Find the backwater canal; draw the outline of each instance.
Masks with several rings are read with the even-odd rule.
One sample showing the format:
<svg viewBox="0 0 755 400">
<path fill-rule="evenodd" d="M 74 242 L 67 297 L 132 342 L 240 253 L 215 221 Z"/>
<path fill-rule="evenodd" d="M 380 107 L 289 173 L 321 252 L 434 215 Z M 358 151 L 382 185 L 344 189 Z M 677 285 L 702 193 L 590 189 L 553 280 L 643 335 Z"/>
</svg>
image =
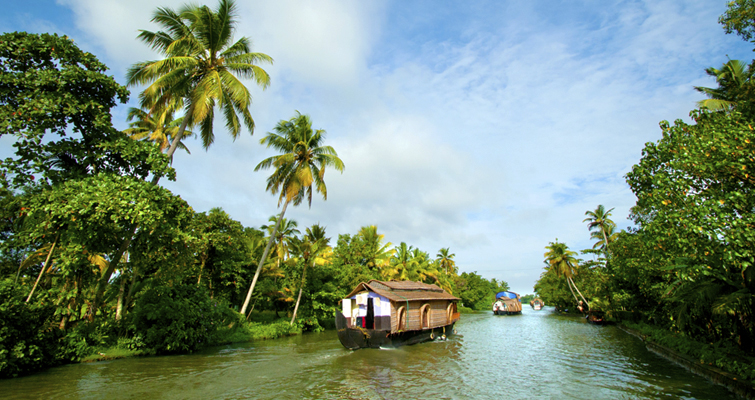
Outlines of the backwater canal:
<svg viewBox="0 0 755 400">
<path fill-rule="evenodd" d="M 135 358 L 58 367 L 31 376 L 0 381 L 0 399 L 382 399 L 538 399 L 726 399 L 735 397 L 723 387 L 717 386 L 648 351 L 640 340 L 613 326 L 593 326 L 580 318 L 556 315 L 549 306 L 538 312 L 525 305 L 522 316 L 494 316 L 490 313 L 464 314 L 457 326 L 458 335 L 447 341 L 438 341 L 393 349 L 369 349 L 350 351 L 341 346 L 334 331 L 273 340 L 217 347 L 189 355 Z"/>
</svg>

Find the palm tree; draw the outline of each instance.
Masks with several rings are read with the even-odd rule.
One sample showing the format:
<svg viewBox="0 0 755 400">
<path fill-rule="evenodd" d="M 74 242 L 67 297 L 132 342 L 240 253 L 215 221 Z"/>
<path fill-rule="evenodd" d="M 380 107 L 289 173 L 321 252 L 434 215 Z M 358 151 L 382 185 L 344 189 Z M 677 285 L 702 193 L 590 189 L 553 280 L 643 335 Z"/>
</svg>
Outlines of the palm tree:
<svg viewBox="0 0 755 400">
<path fill-rule="evenodd" d="M 166 154 L 171 158 L 177 147 L 187 126 L 199 126 L 203 145 L 207 149 L 214 141 L 213 125 L 215 106 L 219 108 L 223 115 L 229 132 L 234 139 L 238 138 L 242 123 L 253 134 L 255 125 L 249 109 L 252 101 L 250 92 L 238 78 L 251 79 L 264 89 L 268 87 L 270 82 L 269 74 L 257 65 L 261 62 L 272 63 L 272 58 L 264 53 L 251 53 L 251 41 L 246 36 L 232 43 L 237 14 L 236 6 L 233 0 L 220 0 L 216 11 L 206 6 L 184 5 L 177 11 L 167 8 L 158 8 L 151 21 L 161 25 L 166 30 L 154 32 L 141 30 L 138 38 L 166 56 L 163 60 L 145 61 L 134 64 L 127 72 L 127 85 L 149 85 L 140 95 L 141 107 L 155 114 L 168 107 L 178 99 L 183 100 L 185 116 Z"/>
<path fill-rule="evenodd" d="M 585 213 L 588 217 L 583 220 L 583 222 L 588 222 L 588 230 L 592 231 L 597 228 L 600 233 L 602 234 L 606 251 L 607 251 L 609 242 L 609 235 L 607 231 L 617 225 L 610 219 L 611 212 L 615 208 L 606 211 L 603 205 L 599 205 L 594 211 L 586 211 Z"/>
<path fill-rule="evenodd" d="M 179 128 L 183 121 L 183 117 L 173 119 L 174 115 L 175 109 L 167 108 L 159 112 L 151 113 L 147 110 L 132 107 L 129 109 L 127 121 L 134 121 L 129 124 L 130 128 L 123 131 L 135 140 L 146 140 L 154 142 L 159 146 L 161 152 L 167 151 L 172 141 L 171 139 L 177 135 Z M 178 147 L 190 154 L 189 150 L 183 142 L 179 142 Z M 192 131 L 185 130 L 182 139 L 189 136 L 196 136 Z"/>
<path fill-rule="evenodd" d="M 383 269 L 381 274 L 385 280 L 404 280 L 409 279 L 410 273 L 411 252 L 413 247 L 408 245 L 404 242 L 401 242 L 393 251 L 393 253 L 390 258 L 388 267 Z"/>
<path fill-rule="evenodd" d="M 242 115 L 243 123 L 252 134 L 254 129 L 254 122 L 249 111 L 251 96 L 247 88 L 237 77 L 253 80 L 264 89 L 269 85 L 270 79 L 266 71 L 254 64 L 261 62 L 273 63 L 272 57 L 262 53 L 251 53 L 251 40 L 244 37 L 232 44 L 232 37 L 235 30 L 237 11 L 233 0 L 221 0 L 216 11 L 206 6 L 185 5 L 177 12 L 169 8 L 158 8 L 151 20 L 163 26 L 167 30 L 154 32 L 142 30 L 138 38 L 166 56 L 161 60 L 138 62 L 127 71 L 127 86 L 149 85 L 140 95 L 141 107 L 157 114 L 182 100 L 186 111 L 182 122 L 166 154 L 171 159 L 185 133 L 187 126 L 199 126 L 204 147 L 208 148 L 214 140 L 213 127 L 215 105 L 222 111 L 230 134 L 235 140 L 241 129 L 238 113 Z M 112 275 L 130 244 L 138 227 L 134 225 L 125 236 L 125 240 L 112 256 L 110 265 L 100 278 L 92 306 L 96 310 Z M 151 183 L 157 184 L 161 176 L 155 175 Z"/>
<path fill-rule="evenodd" d="M 297 251 L 302 258 L 303 262 L 302 280 L 299 292 L 290 325 L 293 325 L 298 310 L 302 295 L 306 282 L 306 277 L 307 267 L 310 263 L 313 269 L 317 263 L 323 264 L 326 261 L 320 256 L 328 250 L 330 238 L 325 238 L 325 228 L 316 224 L 307 229 L 303 239 L 295 240 Z"/>
<path fill-rule="evenodd" d="M 612 225 L 608 225 L 605 231 L 591 231 L 591 239 L 597 240 L 596 241 L 592 249 L 602 249 L 603 251 L 607 251 L 608 247 L 607 248 L 608 243 L 614 242 L 617 238 L 619 234 L 616 230 L 616 227 Z"/>
<path fill-rule="evenodd" d="M 313 130 L 310 117 L 302 114 L 297 111 L 295 116 L 289 120 L 281 120 L 276 126 L 273 132 L 268 132 L 267 136 L 261 140 L 261 143 L 279 150 L 282 154 L 265 159 L 255 167 L 255 171 L 275 167 L 274 173 L 267 179 L 267 189 L 274 195 L 280 193 L 278 200 L 278 206 L 283 205 L 278 223 L 275 227 L 261 259 L 241 311 L 244 314 L 252 294 L 262 266 L 266 258 L 274 236 L 289 204 L 299 205 L 306 198 L 310 208 L 312 199 L 313 187 L 327 200 L 327 188 L 324 181 L 325 168 L 329 166 L 343 172 L 344 164 L 332 147 L 322 145 L 326 133 L 323 129 Z"/>
<path fill-rule="evenodd" d="M 388 248 L 393 244 L 389 242 L 383 244 L 384 234 L 377 234 L 377 226 L 373 225 L 368 226 L 363 226 L 358 233 L 358 234 L 365 243 L 367 248 L 365 252 L 367 267 L 371 269 L 381 269 L 389 263 L 390 257 L 394 254 L 394 250 Z"/>
<path fill-rule="evenodd" d="M 437 257 L 436 261 L 437 261 L 441 269 L 443 269 L 447 276 L 450 267 L 452 273 L 455 273 L 455 262 L 453 258 L 456 254 L 449 254 L 450 251 L 449 248 L 441 248 L 436 256 Z"/>
<path fill-rule="evenodd" d="M 271 216 L 268 220 L 274 224 L 261 226 L 261 229 L 267 230 L 274 241 L 277 258 L 276 266 L 280 267 L 281 262 L 285 261 L 289 254 L 289 246 L 294 237 L 301 232 L 297 229 L 298 225 L 298 222 L 294 220 L 290 220 L 285 218 L 278 224 L 278 216 Z M 273 230 L 277 224 L 278 226 L 277 232 Z"/>
<path fill-rule="evenodd" d="M 727 111 L 735 108 L 737 102 L 746 98 L 751 76 L 755 71 L 740 60 L 729 60 L 719 69 L 710 67 L 705 70 L 708 75 L 714 77 L 719 86 L 718 88 L 694 87 L 695 90 L 704 94 L 710 98 L 698 102 L 697 105 L 715 111 Z"/>
<path fill-rule="evenodd" d="M 546 248 L 547 252 L 544 254 L 545 260 L 549 266 L 549 271 L 551 271 L 559 277 L 565 277 L 569 288 L 576 302 L 580 301 L 574 293 L 575 289 L 589 309 L 589 304 L 577 287 L 572 279 L 575 274 L 575 267 L 579 262 L 575 257 L 577 253 L 569 250 L 567 245 L 559 242 L 556 238 L 556 242 L 551 242 Z"/>
</svg>

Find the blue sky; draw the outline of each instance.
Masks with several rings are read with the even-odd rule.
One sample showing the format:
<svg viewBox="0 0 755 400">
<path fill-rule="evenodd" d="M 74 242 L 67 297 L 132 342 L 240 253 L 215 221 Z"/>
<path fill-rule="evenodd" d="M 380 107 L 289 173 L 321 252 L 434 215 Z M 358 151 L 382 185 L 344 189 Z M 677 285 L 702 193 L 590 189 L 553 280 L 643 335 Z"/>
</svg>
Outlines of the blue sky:
<svg viewBox="0 0 755 400">
<path fill-rule="evenodd" d="M 193 153 L 176 155 L 177 181 L 163 183 L 201 212 L 219 206 L 247 226 L 262 226 L 276 211 L 276 199 L 264 190 L 266 173 L 253 173 L 253 167 L 272 154 L 258 142 L 280 119 L 288 119 L 298 110 L 312 117 L 314 127 L 327 130 L 327 139 L 347 165 L 344 174 L 327 173 L 328 202 L 316 198 L 311 209 L 297 207 L 286 213 L 303 227 L 320 222 L 331 236 L 356 233 L 361 226 L 374 225 L 396 246 L 402 241 L 435 255 L 441 247 L 450 247 L 461 270 L 505 280 L 516 291 L 528 294 L 542 271 L 544 247 L 557 238 L 574 250 L 592 247 L 583 214 L 601 204 L 613 209 L 613 219 L 624 229 L 634 198 L 623 177 L 639 161 L 644 143 L 660 139 L 659 121 L 685 119 L 701 97 L 692 86 L 716 86 L 703 70 L 731 59 L 751 60 L 752 45 L 725 33 L 716 20 L 725 11 L 726 1 L 391 1 L 238 1 L 240 13 L 237 35 L 251 37 L 255 50 L 274 57 L 274 66 L 264 66 L 273 79 L 269 89 L 252 88 L 257 131 L 233 141 L 217 123 L 215 144 L 205 153 L 198 141 L 187 143 Z M 73 38 L 80 47 L 97 55 L 121 84 L 126 70 L 132 63 L 158 57 L 135 38 L 139 29 L 157 30 L 149 21 L 156 6 L 179 7 L 185 1 L 34 0 L 4 4 L 0 25 L 3 31 L 57 32 Z M 115 110 L 114 125 L 125 129 L 126 105 Z M 0 141 L 8 153 L 9 141 Z M 133 99 L 140 88 L 132 88 Z"/>
</svg>

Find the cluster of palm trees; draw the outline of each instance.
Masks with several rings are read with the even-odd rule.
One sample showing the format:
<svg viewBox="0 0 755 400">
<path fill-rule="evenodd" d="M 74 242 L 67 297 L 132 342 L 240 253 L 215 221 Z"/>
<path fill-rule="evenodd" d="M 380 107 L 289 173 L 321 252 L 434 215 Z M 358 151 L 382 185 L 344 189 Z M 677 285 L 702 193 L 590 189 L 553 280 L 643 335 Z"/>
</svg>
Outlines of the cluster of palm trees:
<svg viewBox="0 0 755 400">
<path fill-rule="evenodd" d="M 577 253 L 568 249 L 567 245 L 559 242 L 557 238 L 555 242 L 550 242 L 546 248 L 547 252 L 544 255 L 547 266 L 548 272 L 566 280 L 569 289 L 577 304 L 580 298 L 589 309 L 589 303 L 576 286 L 574 280 L 580 260 L 576 258 Z M 616 226 L 615 222 L 610 219 L 612 208 L 607 211 L 603 205 L 599 205 L 594 211 L 586 211 L 584 215 L 588 216 L 582 221 L 588 223 L 588 230 L 590 231 L 592 239 L 597 240 L 592 249 L 599 249 L 607 258 L 610 254 L 609 245 L 617 237 Z M 575 293 L 579 294 L 579 299 Z"/>
<path fill-rule="evenodd" d="M 134 121 L 127 132 L 134 138 L 155 141 L 171 160 L 177 148 L 187 149 L 181 139 L 195 134 L 187 128 L 196 127 L 206 150 L 214 141 L 213 123 L 216 109 L 222 113 L 228 133 L 236 140 L 243 127 L 253 134 L 255 124 L 249 109 L 252 103 L 251 94 L 241 79 L 250 79 L 264 89 L 270 85 L 270 76 L 257 64 L 274 62 L 270 56 L 251 51 L 251 40 L 245 36 L 234 42 L 233 37 L 238 12 L 233 0 L 220 0 L 217 9 L 213 10 L 206 6 L 186 5 L 177 10 L 169 8 L 158 8 L 152 19 L 164 29 L 156 32 L 141 30 L 138 38 L 166 57 L 162 59 L 135 63 L 127 72 L 128 86 L 147 85 L 140 95 L 140 108 L 130 110 L 129 119 Z M 255 171 L 272 168 L 273 172 L 267 181 L 267 190 L 275 195 L 279 193 L 278 204 L 281 208 L 240 312 L 245 313 L 270 249 L 276 239 L 288 204 L 299 205 L 305 198 L 311 207 L 313 189 L 327 199 L 327 190 L 324 180 L 325 169 L 330 167 L 342 172 L 345 166 L 333 148 L 323 144 L 325 133 L 323 129 L 313 130 L 310 117 L 297 112 L 293 118 L 281 121 L 260 142 L 282 153 L 264 160 L 256 166 Z M 315 236 L 325 231 L 313 227 L 307 231 L 306 239 L 297 241 L 295 247 L 305 254 L 306 260 L 316 263 L 318 253 L 328 244 Z M 161 176 L 153 176 L 153 183 L 157 184 Z M 179 118 L 173 118 L 178 113 L 184 114 Z"/>
<path fill-rule="evenodd" d="M 266 54 L 251 52 L 250 40 L 245 37 L 232 42 L 237 11 L 233 0 L 220 0 L 218 8 L 213 10 L 206 6 L 185 5 L 178 10 L 158 8 L 152 20 L 165 29 L 157 32 L 142 30 L 138 38 L 164 55 L 163 59 L 136 63 L 128 70 L 128 86 L 147 85 L 140 95 L 140 107 L 129 110 L 130 129 L 126 130 L 134 139 L 155 141 L 171 160 L 177 148 L 188 149 L 182 141 L 186 137 L 199 135 L 206 150 L 214 141 L 213 124 L 215 109 L 221 110 L 229 132 L 234 139 L 239 136 L 242 125 L 252 134 L 255 126 L 250 111 L 251 95 L 240 79 L 251 79 L 264 89 L 270 84 L 270 77 L 257 63 L 272 63 L 272 58 Z M 324 228 L 317 224 L 309 228 L 301 238 L 295 222 L 284 218 L 288 205 L 300 205 L 304 200 L 310 207 L 314 191 L 327 200 L 327 189 L 323 176 L 328 167 L 343 172 L 344 164 L 332 147 L 323 144 L 326 131 L 312 128 L 312 122 L 309 116 L 296 111 L 294 117 L 281 121 L 261 140 L 261 144 L 278 150 L 281 154 L 262 160 L 254 170 L 273 169 L 265 189 L 278 196 L 279 215 L 270 219 L 273 224 L 262 228 L 269 230 L 268 239 L 240 312 L 246 313 L 261 273 L 280 274 L 281 262 L 301 260 L 303 267 L 292 323 L 296 317 L 306 279 L 307 269 L 326 262 L 332 253 Z M 435 261 L 426 253 L 403 243 L 392 250 L 374 226 L 365 226 L 358 233 L 370 247 L 368 267 L 377 270 L 383 279 L 404 279 L 434 282 L 449 290 L 451 286 L 448 276 L 456 274 L 456 267 L 448 248 L 441 249 Z M 272 266 L 266 261 L 274 245 L 275 262 Z M 157 184 L 161 176 L 153 176 L 153 183 Z"/>
<path fill-rule="evenodd" d="M 274 301 L 295 302 L 290 324 L 294 323 L 299 310 L 307 283 L 308 272 L 315 268 L 327 266 L 337 261 L 337 255 L 330 243 L 331 238 L 327 237 L 325 227 L 319 224 L 306 228 L 303 234 L 298 228 L 298 223 L 294 220 L 284 218 L 279 215 L 270 217 L 271 224 L 261 226 L 262 230 L 267 232 L 268 253 L 258 270 L 258 278 L 267 277 L 276 282 L 274 287 L 266 287 L 262 295 Z M 452 293 L 457 270 L 454 259 L 455 255 L 447 248 L 440 249 L 435 259 L 431 258 L 428 253 L 403 243 L 393 248 L 391 242 L 384 242 L 384 235 L 378 233 L 375 225 L 361 227 L 356 236 L 364 246 L 362 250 L 363 264 L 371 272 L 372 278 L 384 280 L 409 280 L 435 284 Z M 263 244 L 256 242 L 253 247 L 257 250 Z M 249 314 L 253 307 L 241 311 Z"/>
<path fill-rule="evenodd" d="M 450 276 L 456 275 L 455 261 L 453 260 L 454 254 L 449 254 L 448 248 L 441 249 L 437 255 L 437 259 L 432 259 L 428 253 L 412 246 L 408 246 L 405 242 L 401 242 L 392 252 L 386 263 L 381 266 L 380 274 L 383 280 L 402 280 L 419 281 L 433 283 L 446 290 L 452 293 Z"/>
</svg>

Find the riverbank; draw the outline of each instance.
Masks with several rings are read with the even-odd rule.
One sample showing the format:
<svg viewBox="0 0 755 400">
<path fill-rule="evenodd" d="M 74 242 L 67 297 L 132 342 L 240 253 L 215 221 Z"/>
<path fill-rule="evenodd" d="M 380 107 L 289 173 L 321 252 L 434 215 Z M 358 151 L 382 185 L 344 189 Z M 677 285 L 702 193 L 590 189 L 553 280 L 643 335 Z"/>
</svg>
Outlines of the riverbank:
<svg viewBox="0 0 755 400">
<path fill-rule="evenodd" d="M 669 332 L 646 324 L 623 322 L 617 326 L 624 331 L 643 340 L 648 350 L 681 366 L 692 373 L 704 377 L 712 382 L 725 387 L 733 393 L 742 398 L 749 399 L 755 399 L 755 361 L 750 357 L 732 353 L 726 349 L 676 336 Z"/>
<path fill-rule="evenodd" d="M 253 315 L 250 321 L 219 329 L 209 342 L 200 349 L 223 345 L 281 338 L 288 336 L 301 335 L 303 331 L 298 324 L 290 325 L 290 319 L 283 317 L 278 317 L 270 312 Z M 94 347 L 91 354 L 82 358 L 79 362 L 95 362 L 134 357 L 159 355 L 155 350 L 140 347 L 138 340 L 120 340 L 115 345 L 106 347 Z"/>
</svg>

